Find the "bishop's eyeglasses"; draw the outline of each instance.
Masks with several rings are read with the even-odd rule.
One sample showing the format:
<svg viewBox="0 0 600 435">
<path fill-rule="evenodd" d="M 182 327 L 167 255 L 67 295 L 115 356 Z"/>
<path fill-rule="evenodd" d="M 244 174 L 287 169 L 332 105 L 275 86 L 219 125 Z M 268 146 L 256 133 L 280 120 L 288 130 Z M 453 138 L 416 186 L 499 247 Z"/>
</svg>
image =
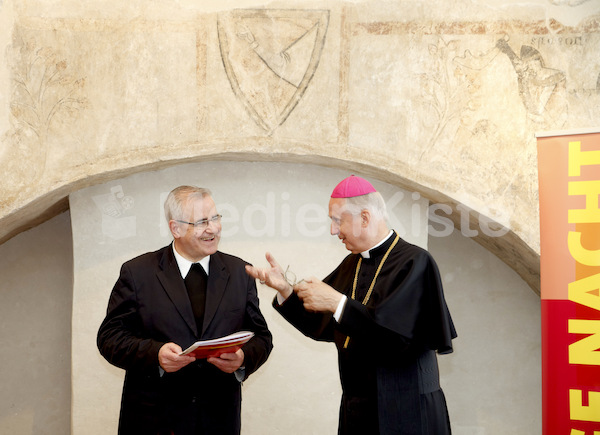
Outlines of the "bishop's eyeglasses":
<svg viewBox="0 0 600 435">
<path fill-rule="evenodd" d="M 290 266 L 288 265 L 286 269 L 282 274 L 283 277 L 288 284 L 292 287 L 305 281 L 304 279 L 297 280 L 296 274 L 290 270 Z"/>
<path fill-rule="evenodd" d="M 174 220 L 177 222 L 190 225 L 194 227 L 194 229 L 203 230 L 207 228 L 210 223 L 219 223 L 222 217 L 222 215 L 218 214 L 210 218 L 206 218 L 199 220 L 195 222 L 189 222 L 181 220 Z"/>
</svg>

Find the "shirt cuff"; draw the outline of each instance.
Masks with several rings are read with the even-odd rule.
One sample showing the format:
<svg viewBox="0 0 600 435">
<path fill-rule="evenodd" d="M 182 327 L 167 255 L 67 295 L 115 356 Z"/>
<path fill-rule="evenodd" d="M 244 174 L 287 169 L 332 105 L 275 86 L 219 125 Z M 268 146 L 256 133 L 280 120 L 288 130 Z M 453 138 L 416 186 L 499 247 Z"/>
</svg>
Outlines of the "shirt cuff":
<svg viewBox="0 0 600 435">
<path fill-rule="evenodd" d="M 282 296 L 281 293 L 277 292 L 276 298 L 277 302 L 278 305 L 282 305 L 287 299 Z"/>
<path fill-rule="evenodd" d="M 234 372 L 236 378 L 238 382 L 242 382 L 244 380 L 245 376 L 245 366 L 243 366 Z"/>
<path fill-rule="evenodd" d="M 339 321 L 343 312 L 344 307 L 347 300 L 347 296 L 343 295 L 342 297 L 333 316 L 335 320 L 339 323 Z"/>
</svg>

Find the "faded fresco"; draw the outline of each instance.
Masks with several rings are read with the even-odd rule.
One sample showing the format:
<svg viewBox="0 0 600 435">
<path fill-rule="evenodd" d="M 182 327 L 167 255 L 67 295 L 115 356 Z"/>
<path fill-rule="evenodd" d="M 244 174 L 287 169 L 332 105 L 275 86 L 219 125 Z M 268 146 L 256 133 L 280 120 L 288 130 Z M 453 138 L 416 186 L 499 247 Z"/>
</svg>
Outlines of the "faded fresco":
<svg viewBox="0 0 600 435">
<path fill-rule="evenodd" d="M 268 134 L 284 122 L 300 100 L 311 80 L 319 63 L 327 31 L 329 11 L 267 10 L 238 10 L 230 13 L 220 15 L 218 19 L 219 45 L 224 66 L 232 89 L 237 97 L 243 104 L 249 116 Z"/>
<path fill-rule="evenodd" d="M 351 57 L 364 59 L 364 70 L 351 71 L 350 98 L 350 146 L 380 153 L 405 162 L 411 170 L 420 167 L 418 178 L 433 183 L 438 180 L 458 197 L 473 196 L 483 205 L 486 214 L 510 227 L 533 231 L 537 224 L 537 160 L 535 134 L 545 131 L 591 127 L 598 124 L 600 113 L 600 56 L 600 35 L 591 23 L 578 29 L 565 28 L 553 35 L 543 34 L 543 23 L 489 23 L 491 35 L 482 34 L 481 27 L 457 24 L 447 27 L 447 32 L 420 31 L 410 24 L 363 25 L 358 22 L 352 29 Z M 387 44 L 400 48 L 395 53 L 376 41 L 386 38 Z M 372 119 L 376 119 L 381 129 L 372 129 Z M 519 216 L 518 210 L 524 208 L 529 212 Z"/>
<path fill-rule="evenodd" d="M 85 86 L 85 79 L 77 74 L 69 64 L 66 56 L 54 48 L 37 41 L 33 36 L 25 36 L 17 31 L 14 36 L 13 45 L 7 53 L 12 81 L 11 85 L 10 108 L 12 127 L 5 135 L 2 142 L 3 150 L 1 165 L 5 168 L 6 177 L 1 196 L 5 198 L 13 189 L 18 189 L 29 183 L 33 184 L 39 182 L 46 167 L 46 159 L 49 151 L 48 136 L 64 136 L 77 120 L 81 111 L 86 109 L 88 105 Z"/>
<path fill-rule="evenodd" d="M 594 127 L 600 124 L 600 15 L 591 16 L 572 26 L 540 18 L 480 21 L 399 19 L 399 11 L 377 12 L 377 19 L 343 2 L 328 4 L 330 8 L 254 8 L 120 20 L 116 18 L 42 18 L 25 14 L 16 17 L 3 57 L 6 67 L 5 87 L 8 91 L 8 118 L 0 133 L 0 164 L 6 177 L 0 187 L 1 241 L 14 234 L 29 216 L 26 206 L 58 188 L 77 189 L 88 177 L 160 167 L 202 157 L 238 155 L 261 159 L 314 162 L 324 165 L 365 167 L 384 180 L 412 187 L 434 202 L 443 198 L 481 214 L 512 230 L 524 249 L 539 253 L 535 134 L 543 131 Z M 566 8 L 577 8 L 578 4 L 553 1 Z"/>
</svg>

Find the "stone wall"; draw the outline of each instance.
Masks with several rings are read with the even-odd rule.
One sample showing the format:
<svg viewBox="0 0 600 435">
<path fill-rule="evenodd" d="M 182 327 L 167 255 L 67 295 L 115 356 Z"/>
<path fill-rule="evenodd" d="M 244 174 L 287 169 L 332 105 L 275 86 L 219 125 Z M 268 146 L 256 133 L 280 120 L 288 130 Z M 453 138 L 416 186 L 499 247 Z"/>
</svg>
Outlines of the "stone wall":
<svg viewBox="0 0 600 435">
<path fill-rule="evenodd" d="M 8 0 L 0 3 L 0 46 L 4 55 L 0 67 L 0 163 L 4 175 L 0 190 L 0 242 L 66 209 L 66 196 L 72 191 L 131 173 L 199 160 L 287 161 L 358 170 L 452 208 L 439 211 L 514 268 L 533 289 L 539 291 L 539 243 L 535 132 L 596 127 L 600 117 L 600 4 L 593 0 L 539 0 L 526 3 L 485 1 L 389 1 L 202 2 L 93 2 Z"/>
</svg>

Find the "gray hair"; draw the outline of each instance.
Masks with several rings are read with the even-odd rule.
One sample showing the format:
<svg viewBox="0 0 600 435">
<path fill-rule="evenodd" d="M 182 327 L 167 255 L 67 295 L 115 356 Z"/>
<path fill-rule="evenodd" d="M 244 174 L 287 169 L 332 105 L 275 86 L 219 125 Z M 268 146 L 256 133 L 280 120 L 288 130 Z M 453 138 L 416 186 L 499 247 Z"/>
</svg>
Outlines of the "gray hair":
<svg viewBox="0 0 600 435">
<path fill-rule="evenodd" d="M 346 198 L 346 211 L 347 211 L 355 215 L 360 214 L 361 210 L 367 209 L 376 220 L 388 220 L 387 208 L 384 200 L 381 194 L 378 191 L 359 196 Z"/>
<path fill-rule="evenodd" d="M 180 186 L 172 190 L 168 195 L 165 201 L 164 206 L 165 217 L 168 222 L 175 219 L 182 219 L 183 207 L 188 200 L 196 198 L 203 198 L 207 196 L 211 197 L 212 193 L 209 189 L 184 185 L 185 186 Z"/>
</svg>

